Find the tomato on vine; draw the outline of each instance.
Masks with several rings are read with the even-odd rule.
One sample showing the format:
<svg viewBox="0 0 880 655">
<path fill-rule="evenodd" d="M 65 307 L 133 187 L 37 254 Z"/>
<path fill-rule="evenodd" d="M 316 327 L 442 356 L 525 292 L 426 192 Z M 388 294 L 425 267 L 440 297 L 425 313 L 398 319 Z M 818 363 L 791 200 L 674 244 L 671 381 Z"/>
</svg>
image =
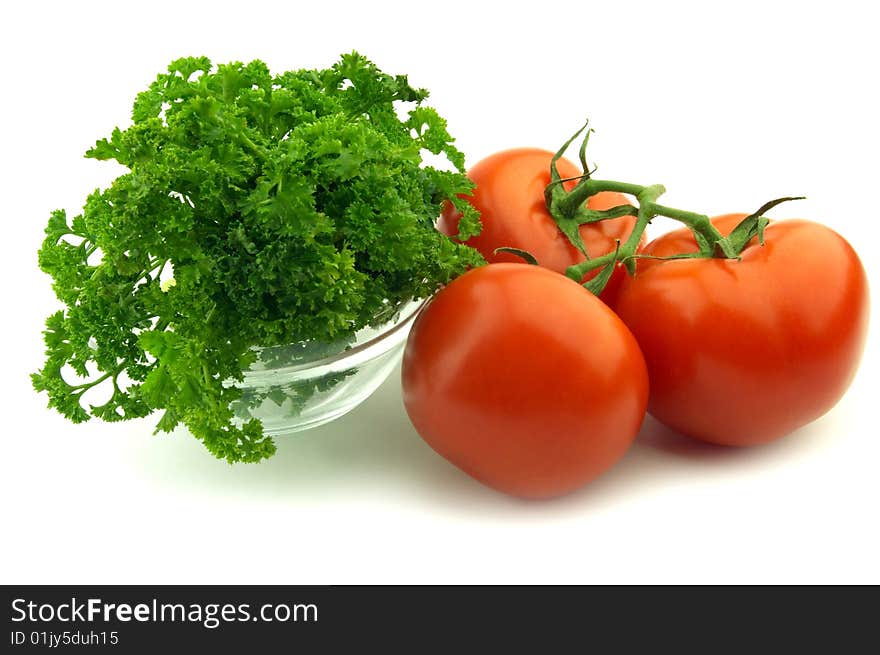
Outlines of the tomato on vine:
<svg viewBox="0 0 880 655">
<path fill-rule="evenodd" d="M 763 246 L 757 236 L 750 239 L 737 258 L 686 258 L 699 250 L 692 232 L 684 228 L 659 237 L 645 248 L 634 278 L 624 281 L 615 309 L 637 338 L 646 359 L 651 385 L 649 412 L 675 431 L 712 443 L 743 446 L 765 443 L 783 436 L 823 415 L 838 402 L 854 377 L 865 342 L 868 319 L 868 286 L 863 266 L 852 247 L 841 236 L 823 225 L 803 220 L 770 221 L 763 233 Z M 746 216 L 732 213 L 711 221 L 722 234 L 729 235 Z"/>
<path fill-rule="evenodd" d="M 476 479 L 496 489 L 526 498 L 546 498 L 571 492 L 607 470 L 628 450 L 644 418 L 649 384 L 644 362 L 634 337 L 610 308 L 578 284 L 544 268 L 524 264 L 496 263 L 471 270 L 438 292 L 417 318 L 407 343 L 402 370 L 404 404 L 416 430 L 433 449 Z"/>
<path fill-rule="evenodd" d="M 477 187 L 469 201 L 482 212 L 482 234 L 467 240 L 492 261 L 515 258 L 521 264 L 494 263 L 470 271 L 440 290 L 419 316 L 408 341 L 403 364 L 404 405 L 417 431 L 435 450 L 475 478 L 499 490 L 526 497 L 549 497 L 573 490 L 606 470 L 625 452 L 638 430 L 645 410 L 682 434 L 718 444 L 749 445 L 770 442 L 821 416 L 840 399 L 855 374 L 864 344 L 868 317 L 867 281 L 859 257 L 844 239 L 825 226 L 801 220 L 771 222 L 764 214 L 790 197 L 770 201 L 754 212 L 716 218 L 659 204 L 664 187 L 594 179 L 589 172 L 582 174 L 561 156 L 577 134 L 554 155 L 538 150 L 507 150 L 483 161 L 469 172 Z M 671 217 L 687 226 L 643 246 L 645 229 L 655 216 Z M 438 226 L 449 234 L 457 230 L 456 212 L 447 208 Z M 583 139 L 579 158 L 586 169 Z"/>
<path fill-rule="evenodd" d="M 579 235 L 573 239 L 563 232 L 560 222 L 567 220 L 553 207 L 548 205 L 545 190 L 551 182 L 551 163 L 555 160 L 552 152 L 534 148 L 517 148 L 496 153 L 480 161 L 467 172 L 476 189 L 465 199 L 480 212 L 481 232 L 463 242 L 477 249 L 488 262 L 521 262 L 523 257 L 510 251 L 523 251 L 530 254 L 539 265 L 561 273 L 587 259 L 612 252 L 634 227 L 635 216 L 625 215 L 599 222 L 574 224 L 569 233 Z M 587 198 L 585 208 L 589 210 L 602 211 L 631 204 L 624 195 L 614 192 L 602 192 Z M 584 174 L 574 163 L 559 157 L 555 162 L 564 189 L 571 190 Z M 446 205 L 437 227 L 447 235 L 454 236 L 458 233 L 458 224 L 461 213 L 450 204 Z M 622 268 L 618 267 L 599 296 L 607 302 L 611 302 L 625 274 Z M 583 276 L 583 282 L 594 278 L 599 271 L 590 271 Z"/>
</svg>

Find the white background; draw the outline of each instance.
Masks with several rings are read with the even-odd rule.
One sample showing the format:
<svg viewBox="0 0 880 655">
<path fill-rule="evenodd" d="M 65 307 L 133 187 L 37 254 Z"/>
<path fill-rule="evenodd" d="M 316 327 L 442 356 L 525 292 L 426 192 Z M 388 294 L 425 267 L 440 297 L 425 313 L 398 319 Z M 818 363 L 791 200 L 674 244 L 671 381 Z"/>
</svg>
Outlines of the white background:
<svg viewBox="0 0 880 655">
<path fill-rule="evenodd" d="M 27 375 L 42 364 L 41 323 L 58 306 L 34 256 L 50 209 L 78 212 L 87 193 L 110 182 L 119 170 L 81 155 L 95 140 L 128 121 L 131 101 L 174 57 L 206 54 L 216 62 L 262 58 L 275 70 L 329 66 L 341 52 L 358 49 L 390 73 L 408 73 L 413 84 L 427 87 L 470 163 L 501 148 L 526 145 L 555 149 L 589 115 L 597 131 L 590 146 L 601 177 L 667 185 L 666 204 L 712 213 L 753 210 L 770 197 L 803 194 L 810 199 L 774 210 L 775 217 L 800 216 L 826 222 L 856 245 L 877 288 L 878 185 L 878 18 L 868 2 L 728 3 L 536 2 L 348 3 L 154 3 L 13 3 L 6 6 L 2 23 L 2 155 L 3 412 L 0 458 L 0 583 L 171 583 L 880 582 L 878 519 L 880 440 L 877 436 L 877 312 L 862 368 L 847 397 L 827 416 L 774 445 L 752 450 L 724 450 L 692 443 L 670 434 L 649 419 L 636 444 L 616 468 L 580 492 L 553 502 L 520 502 L 484 488 L 435 455 L 411 429 L 400 402 L 399 371 L 363 406 L 338 422 L 280 442 L 277 456 L 264 464 L 231 466 L 215 460 L 186 433 L 152 437 L 153 418 L 126 424 L 69 424 L 32 391 Z"/>
</svg>

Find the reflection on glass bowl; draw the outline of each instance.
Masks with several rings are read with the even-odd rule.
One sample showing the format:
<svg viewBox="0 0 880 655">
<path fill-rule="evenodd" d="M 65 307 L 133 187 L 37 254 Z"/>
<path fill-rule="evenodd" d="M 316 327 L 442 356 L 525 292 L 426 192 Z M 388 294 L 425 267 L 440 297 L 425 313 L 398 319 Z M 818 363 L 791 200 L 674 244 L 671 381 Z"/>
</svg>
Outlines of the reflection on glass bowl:
<svg viewBox="0 0 880 655">
<path fill-rule="evenodd" d="M 238 423 L 254 418 L 261 419 L 266 435 L 277 436 L 298 432 L 332 421 L 352 410 L 374 392 L 387 377 L 400 359 L 411 326 L 424 301 L 419 300 L 407 303 L 387 321 L 375 326 L 370 326 L 356 333 L 351 339 L 333 343 L 304 342 L 258 349 L 258 359 L 244 374 L 244 380 L 236 385 L 243 390 L 242 397 L 231 405 Z"/>
</svg>

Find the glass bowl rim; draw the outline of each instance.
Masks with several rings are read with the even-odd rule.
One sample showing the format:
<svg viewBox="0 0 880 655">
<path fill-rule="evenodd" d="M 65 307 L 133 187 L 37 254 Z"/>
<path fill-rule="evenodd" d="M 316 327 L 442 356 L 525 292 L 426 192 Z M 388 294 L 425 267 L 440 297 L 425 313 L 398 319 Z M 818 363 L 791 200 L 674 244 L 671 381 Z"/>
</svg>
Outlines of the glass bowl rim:
<svg viewBox="0 0 880 655">
<path fill-rule="evenodd" d="M 382 342 L 398 333 L 410 325 L 430 299 L 414 299 L 403 305 L 396 321 L 385 324 L 388 328 L 364 341 L 337 353 L 320 358 L 290 365 L 262 370 L 244 371 L 245 382 L 250 378 L 268 374 L 276 375 L 286 373 L 292 373 L 330 366 L 344 360 L 355 358 L 360 354 L 373 348 Z"/>
</svg>

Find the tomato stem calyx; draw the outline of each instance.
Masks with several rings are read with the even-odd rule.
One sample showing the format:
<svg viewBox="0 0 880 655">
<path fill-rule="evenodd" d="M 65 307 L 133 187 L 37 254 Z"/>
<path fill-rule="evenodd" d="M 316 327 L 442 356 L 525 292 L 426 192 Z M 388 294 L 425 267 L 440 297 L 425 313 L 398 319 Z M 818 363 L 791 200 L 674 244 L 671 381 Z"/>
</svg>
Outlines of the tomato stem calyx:
<svg viewBox="0 0 880 655">
<path fill-rule="evenodd" d="M 537 258 L 531 253 L 525 250 L 512 247 L 499 247 L 494 250 L 494 254 L 505 253 L 512 254 L 521 258 L 528 264 L 533 265 L 539 265 Z"/>
<path fill-rule="evenodd" d="M 583 262 L 569 267 L 565 272 L 568 277 L 580 283 L 589 272 L 599 269 L 599 273 L 582 285 L 597 295 L 603 290 L 616 266 L 622 263 L 630 274 L 634 274 L 638 247 L 647 225 L 657 216 L 664 216 L 678 221 L 690 228 L 699 247 L 699 252 L 670 258 L 718 258 L 739 259 L 741 252 L 755 236 L 763 246 L 764 229 L 769 221 L 764 214 L 778 204 L 803 197 L 783 197 L 768 202 L 740 222 L 728 236 L 723 236 L 706 215 L 661 205 L 656 201 L 666 190 L 662 185 L 645 186 L 626 182 L 593 179 L 587 165 L 585 152 L 592 130 L 588 120 L 553 156 L 550 166 L 550 181 L 544 192 L 546 207 L 560 229 L 585 258 Z M 597 222 L 632 215 L 637 219 L 629 236 L 623 244 L 618 243 L 615 251 L 593 258 L 587 252 L 580 233 L 580 225 Z M 556 164 L 578 136 L 585 132 L 578 154 L 584 174 L 573 178 L 561 178 Z M 622 193 L 635 197 L 639 206 L 622 205 L 603 211 L 589 209 L 585 203 L 591 196 L 604 191 Z M 569 190 L 565 190 L 564 183 L 577 180 L 577 184 Z"/>
</svg>

